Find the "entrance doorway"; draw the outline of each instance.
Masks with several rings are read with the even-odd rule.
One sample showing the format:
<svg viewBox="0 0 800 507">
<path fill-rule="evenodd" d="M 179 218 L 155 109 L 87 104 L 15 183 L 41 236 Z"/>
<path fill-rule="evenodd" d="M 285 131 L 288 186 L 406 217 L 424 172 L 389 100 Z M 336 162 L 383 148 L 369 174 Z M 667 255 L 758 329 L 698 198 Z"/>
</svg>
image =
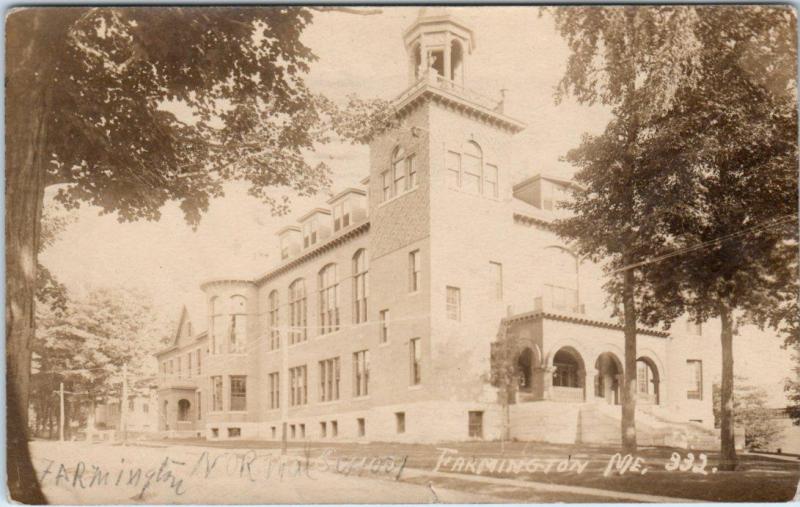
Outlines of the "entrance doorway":
<svg viewBox="0 0 800 507">
<path fill-rule="evenodd" d="M 623 370 L 620 360 L 612 352 L 605 352 L 599 355 L 595 365 L 596 370 L 595 381 L 595 397 L 605 399 L 607 403 L 617 405 L 621 404 L 620 390 L 620 386 Z"/>
</svg>

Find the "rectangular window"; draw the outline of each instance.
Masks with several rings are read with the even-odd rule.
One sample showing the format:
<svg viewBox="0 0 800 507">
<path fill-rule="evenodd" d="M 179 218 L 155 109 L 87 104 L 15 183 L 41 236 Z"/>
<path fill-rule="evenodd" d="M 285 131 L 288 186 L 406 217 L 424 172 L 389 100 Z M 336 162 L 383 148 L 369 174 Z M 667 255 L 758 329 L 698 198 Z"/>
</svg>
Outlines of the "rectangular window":
<svg viewBox="0 0 800 507">
<path fill-rule="evenodd" d="M 468 416 L 468 429 L 469 437 L 474 438 L 483 438 L 483 411 L 469 411 Z"/>
<path fill-rule="evenodd" d="M 231 438 L 236 438 L 241 437 L 241 428 L 235 427 L 229 427 L 227 431 L 228 431 L 228 437 Z"/>
<path fill-rule="evenodd" d="M 409 292 L 415 292 L 420 289 L 421 279 L 421 258 L 419 249 L 409 253 Z"/>
<path fill-rule="evenodd" d="M 358 436 L 360 437 L 364 437 L 366 432 L 365 429 L 365 419 L 363 418 L 357 418 L 357 426 Z"/>
<path fill-rule="evenodd" d="M 648 388 L 650 380 L 649 377 L 649 369 L 647 365 L 642 361 L 637 361 L 637 389 L 638 393 L 643 394 L 647 394 L 649 390 Z"/>
<path fill-rule="evenodd" d="M 187 377 L 191 379 L 192 373 L 192 357 L 191 352 L 186 353 L 187 371 Z"/>
<path fill-rule="evenodd" d="M 327 436 L 327 423 L 323 421 L 321 422 L 320 423 L 320 437 L 322 438 L 326 438 Z"/>
<path fill-rule="evenodd" d="M 351 206 L 349 200 L 345 199 L 334 206 L 333 210 L 334 220 L 334 232 L 338 231 L 349 226 L 350 222 L 350 216 Z"/>
<path fill-rule="evenodd" d="M 395 412 L 396 422 L 396 433 L 400 434 L 405 433 L 405 412 Z"/>
<path fill-rule="evenodd" d="M 271 436 L 274 441 L 277 437 L 277 430 L 276 426 L 272 426 L 271 429 Z"/>
<path fill-rule="evenodd" d="M 142 406 L 142 410 L 145 414 L 149 413 L 149 404 L 145 403 Z M 199 399 L 199 395 L 198 398 L 198 419 L 200 418 L 199 413 L 200 415 L 199 408 L 200 410 Z"/>
<path fill-rule="evenodd" d="M 381 310 L 379 315 L 380 319 L 380 324 L 379 339 L 380 343 L 384 343 L 388 342 L 389 334 L 388 328 L 389 322 L 389 309 L 384 309 L 386 310 Z"/>
<path fill-rule="evenodd" d="M 417 185 L 417 174 L 416 159 L 414 155 L 409 155 L 406 159 L 407 172 L 408 176 L 407 183 L 407 189 L 414 189 Z"/>
<path fill-rule="evenodd" d="M 446 157 L 446 183 L 449 188 L 458 189 L 460 185 L 461 157 L 459 153 L 448 151 Z"/>
<path fill-rule="evenodd" d="M 307 369 L 305 365 L 296 367 L 289 369 L 291 386 L 290 395 L 290 406 L 306 405 L 307 401 Z"/>
<path fill-rule="evenodd" d="M 337 437 L 338 435 L 338 421 L 333 420 L 335 421 L 331 421 L 330 426 L 331 424 L 331 437 Z"/>
<path fill-rule="evenodd" d="M 689 369 L 688 379 L 689 377 L 690 386 L 687 392 L 687 399 L 691 399 L 702 400 L 703 383 L 702 372 L 702 360 L 687 360 L 687 365 Z"/>
<path fill-rule="evenodd" d="M 230 411 L 246 411 L 246 376 L 230 376 Z"/>
<path fill-rule="evenodd" d="M 291 426 L 290 424 L 290 433 L 291 439 L 296 439 L 296 427 L 293 423 Z"/>
<path fill-rule="evenodd" d="M 243 353 L 245 349 L 246 325 L 246 315 L 241 314 L 230 315 L 230 330 L 229 337 L 230 335 L 229 353 Z"/>
<path fill-rule="evenodd" d="M 340 363 L 339 357 L 319 361 L 319 379 L 320 383 L 319 398 L 320 402 L 339 400 Z"/>
<path fill-rule="evenodd" d="M 269 374 L 270 402 L 269 409 L 275 409 L 280 408 L 280 379 L 279 372 L 274 372 Z"/>
<path fill-rule="evenodd" d="M 498 169 L 496 165 L 486 164 L 484 178 L 484 192 L 486 196 L 498 198 L 499 194 L 498 185 Z"/>
<path fill-rule="evenodd" d="M 446 310 L 447 318 L 451 320 L 460 320 L 461 301 L 460 296 L 460 288 L 448 286 L 446 289 Z"/>
<path fill-rule="evenodd" d="M 196 352 L 196 373 L 199 377 L 200 376 L 202 372 L 201 361 L 201 349 L 197 349 Z"/>
<path fill-rule="evenodd" d="M 168 365 L 169 366 L 168 371 L 168 372 L 171 377 L 174 373 L 174 361 L 171 359 L 170 358 Z"/>
<path fill-rule="evenodd" d="M 218 438 L 219 436 L 219 429 L 217 428 L 213 428 L 211 429 L 212 433 L 212 438 Z"/>
<path fill-rule="evenodd" d="M 223 406 L 222 399 L 223 389 L 222 376 L 211 376 L 212 386 L 212 406 L 214 411 L 223 411 Z"/>
<path fill-rule="evenodd" d="M 686 325 L 686 330 L 689 335 L 698 336 L 702 336 L 702 324 L 694 322 L 688 319 L 687 318 Z"/>
<path fill-rule="evenodd" d="M 182 359 L 181 357 L 177 357 L 176 359 L 177 365 L 177 376 L 179 379 L 182 378 Z"/>
<path fill-rule="evenodd" d="M 197 420 L 201 420 L 202 418 L 202 394 L 199 390 L 196 393 L 196 406 Z"/>
<path fill-rule="evenodd" d="M 410 381 L 411 385 L 417 385 L 421 383 L 421 353 L 420 338 L 414 338 L 409 341 L 410 374 Z"/>
<path fill-rule="evenodd" d="M 384 171 L 381 176 L 382 180 L 382 201 L 387 201 L 393 197 L 392 192 L 392 181 L 391 176 L 389 171 Z"/>
<path fill-rule="evenodd" d="M 492 271 L 492 276 L 494 284 L 495 299 L 499 301 L 503 299 L 503 268 L 501 263 L 495 262 L 490 262 L 490 266 Z"/>
<path fill-rule="evenodd" d="M 367 349 L 353 354 L 354 378 L 354 396 L 356 397 L 368 395 L 369 375 L 369 353 Z"/>
<path fill-rule="evenodd" d="M 481 167 L 481 159 L 478 157 L 466 154 L 462 154 L 462 189 L 470 193 L 477 194 L 481 194 L 481 182 L 482 178 Z"/>
<path fill-rule="evenodd" d="M 393 195 L 397 195 L 402 194 L 405 189 L 405 185 L 406 167 L 403 159 L 399 159 L 394 162 L 393 169 L 393 176 L 394 182 Z"/>
<path fill-rule="evenodd" d="M 299 423 L 300 437 L 301 439 L 305 439 L 306 435 L 305 429 L 305 425 L 306 424 L 302 423 L 300 425 Z"/>
<path fill-rule="evenodd" d="M 309 218 L 303 225 L 303 241 L 304 249 L 316 243 L 317 240 L 318 226 L 316 218 Z"/>
</svg>

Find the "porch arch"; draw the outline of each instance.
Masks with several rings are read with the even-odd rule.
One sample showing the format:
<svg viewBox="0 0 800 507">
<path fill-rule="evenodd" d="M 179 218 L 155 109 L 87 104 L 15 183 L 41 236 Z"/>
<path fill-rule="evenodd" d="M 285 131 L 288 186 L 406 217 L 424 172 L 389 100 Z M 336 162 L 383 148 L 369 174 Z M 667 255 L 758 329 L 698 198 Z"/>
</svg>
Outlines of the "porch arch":
<svg viewBox="0 0 800 507">
<path fill-rule="evenodd" d="M 636 379 L 637 385 L 636 389 L 639 400 L 647 404 L 655 404 L 657 405 L 661 403 L 661 378 L 659 369 L 653 359 L 648 356 L 642 355 L 637 358 L 637 375 Z"/>
<path fill-rule="evenodd" d="M 624 375 L 624 366 L 619 356 L 613 352 L 606 350 L 598 354 L 594 364 L 594 394 L 595 398 L 605 399 L 607 403 L 617 405 L 621 404 L 621 391 Z"/>
</svg>

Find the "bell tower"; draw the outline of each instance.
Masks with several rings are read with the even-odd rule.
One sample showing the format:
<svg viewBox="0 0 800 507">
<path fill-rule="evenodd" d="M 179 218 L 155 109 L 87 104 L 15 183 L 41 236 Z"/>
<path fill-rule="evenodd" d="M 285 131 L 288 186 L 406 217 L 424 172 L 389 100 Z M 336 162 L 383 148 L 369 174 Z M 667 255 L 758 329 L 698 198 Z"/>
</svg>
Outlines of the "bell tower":
<svg viewBox="0 0 800 507">
<path fill-rule="evenodd" d="M 422 7 L 415 22 L 404 32 L 403 37 L 408 56 L 409 84 L 413 84 L 425 78 L 435 77 L 464 86 L 466 64 L 470 54 L 475 48 L 475 37 L 471 28 L 447 12 L 444 7 Z"/>
</svg>

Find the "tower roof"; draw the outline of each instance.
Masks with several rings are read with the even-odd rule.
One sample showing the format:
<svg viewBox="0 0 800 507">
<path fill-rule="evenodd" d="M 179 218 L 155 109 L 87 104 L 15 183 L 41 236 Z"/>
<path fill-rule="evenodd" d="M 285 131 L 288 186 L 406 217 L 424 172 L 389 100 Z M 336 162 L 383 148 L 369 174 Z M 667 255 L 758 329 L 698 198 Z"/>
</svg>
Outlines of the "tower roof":
<svg viewBox="0 0 800 507">
<path fill-rule="evenodd" d="M 452 14 L 448 8 L 444 6 L 424 6 L 419 9 L 417 17 L 413 23 L 407 28 L 403 34 L 404 41 L 408 47 L 411 42 L 416 39 L 422 31 L 427 31 L 434 32 L 439 30 L 435 25 L 450 25 L 450 30 L 458 34 L 468 41 L 470 51 L 475 49 L 475 37 L 473 29 L 467 24 Z"/>
</svg>

